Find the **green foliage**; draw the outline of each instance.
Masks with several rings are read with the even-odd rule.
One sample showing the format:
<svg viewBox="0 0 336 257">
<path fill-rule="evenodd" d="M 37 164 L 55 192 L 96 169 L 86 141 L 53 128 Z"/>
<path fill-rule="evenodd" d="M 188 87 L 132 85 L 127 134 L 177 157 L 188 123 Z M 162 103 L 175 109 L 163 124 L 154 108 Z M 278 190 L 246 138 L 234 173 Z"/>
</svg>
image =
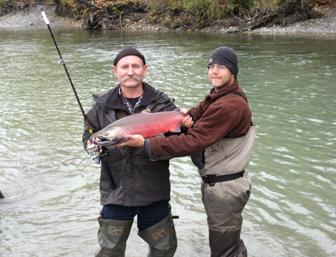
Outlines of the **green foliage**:
<svg viewBox="0 0 336 257">
<path fill-rule="evenodd" d="M 150 11 L 155 13 L 160 12 L 158 13 L 165 11 L 169 3 L 169 0 L 144 0 L 147 5 L 148 6 Z"/>
<path fill-rule="evenodd" d="M 60 0 L 59 2 L 63 5 L 74 6 L 76 4 L 76 0 Z"/>
<path fill-rule="evenodd" d="M 227 16 L 229 12 L 229 8 L 226 2 L 227 1 L 216 0 L 218 1 L 210 1 L 210 5 L 207 8 L 207 14 L 210 19 L 214 20 L 223 18 Z"/>
<path fill-rule="evenodd" d="M 0 0 L 0 8 L 4 7 L 6 3 L 6 0 Z"/>
<path fill-rule="evenodd" d="M 204 16 L 208 15 L 208 10 L 211 5 L 212 0 L 193 0 L 191 1 L 186 1 L 184 8 L 192 13 L 193 13 L 198 16 Z"/>
<path fill-rule="evenodd" d="M 255 7 L 260 8 L 267 8 L 274 9 L 276 8 L 279 1 L 280 0 L 256 0 L 254 1 Z"/>
<path fill-rule="evenodd" d="M 195 16 L 200 17 L 207 17 L 211 19 L 221 18 L 225 14 L 226 6 L 223 2 L 227 2 L 222 0 L 147 0 L 146 2 L 149 7 L 150 11 L 154 13 L 160 13 L 169 12 L 174 14 L 185 13 L 189 13 Z"/>
<path fill-rule="evenodd" d="M 232 5 L 233 8 L 237 8 L 243 10 L 247 10 L 251 8 L 251 7 L 255 5 L 255 2 L 258 2 L 254 0 L 229 0 L 229 4 Z"/>
<path fill-rule="evenodd" d="M 169 10 L 175 11 L 176 10 L 183 10 L 184 8 L 184 4 L 183 2 L 185 1 L 181 0 L 171 0 L 169 1 L 168 2 L 168 6 L 167 6 Z"/>
</svg>

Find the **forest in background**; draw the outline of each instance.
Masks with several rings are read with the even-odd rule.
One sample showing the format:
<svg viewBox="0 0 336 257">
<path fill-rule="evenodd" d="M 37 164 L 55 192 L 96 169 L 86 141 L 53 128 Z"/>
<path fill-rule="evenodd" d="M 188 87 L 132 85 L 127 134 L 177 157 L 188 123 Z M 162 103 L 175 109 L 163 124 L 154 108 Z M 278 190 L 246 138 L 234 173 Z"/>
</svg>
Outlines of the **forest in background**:
<svg viewBox="0 0 336 257">
<path fill-rule="evenodd" d="M 323 16 L 317 9 L 321 7 L 328 8 L 332 8 L 336 7 L 336 1 L 332 0 L 122 0 L 23 0 L 19 1 L 11 0 L 0 0 L 0 16 L 14 11 L 27 9 L 37 5 L 56 5 L 56 14 L 60 16 L 72 18 L 76 20 L 82 20 L 83 27 L 86 29 L 103 29 L 120 30 L 127 27 L 127 24 L 141 22 L 145 24 L 160 25 L 172 30 L 186 30 L 195 31 L 210 27 L 220 28 L 221 27 L 227 28 L 234 27 L 233 32 L 252 30 L 266 26 L 270 27 L 275 25 L 286 26 L 300 21 Z"/>
</svg>

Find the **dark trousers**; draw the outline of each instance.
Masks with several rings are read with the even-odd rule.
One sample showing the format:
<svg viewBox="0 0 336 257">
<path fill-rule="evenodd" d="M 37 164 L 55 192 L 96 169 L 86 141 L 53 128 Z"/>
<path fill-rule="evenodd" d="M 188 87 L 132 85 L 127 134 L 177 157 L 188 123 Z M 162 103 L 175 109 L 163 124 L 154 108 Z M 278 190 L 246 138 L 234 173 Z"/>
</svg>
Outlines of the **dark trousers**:
<svg viewBox="0 0 336 257">
<path fill-rule="evenodd" d="M 171 208 L 168 200 L 164 201 L 161 201 L 147 206 L 129 207 L 122 206 L 118 205 L 104 205 L 101 213 L 103 219 L 126 220 L 133 220 L 136 214 L 137 216 L 137 226 L 140 231 L 144 230 L 149 227 L 157 223 L 162 220 L 170 214 Z"/>
</svg>

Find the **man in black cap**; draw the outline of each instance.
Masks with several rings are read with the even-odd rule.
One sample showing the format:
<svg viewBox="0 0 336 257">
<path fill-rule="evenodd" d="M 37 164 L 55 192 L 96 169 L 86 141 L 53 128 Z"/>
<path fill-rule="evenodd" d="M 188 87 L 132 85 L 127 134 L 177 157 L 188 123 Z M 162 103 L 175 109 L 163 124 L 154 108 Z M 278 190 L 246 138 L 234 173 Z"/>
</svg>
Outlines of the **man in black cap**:
<svg viewBox="0 0 336 257">
<path fill-rule="evenodd" d="M 170 197 L 169 164 L 168 160 L 151 162 L 143 149 L 127 147 L 123 148 L 109 147 L 104 147 L 98 151 L 101 167 L 100 187 L 102 210 L 98 220 L 100 228 L 98 232 L 98 239 L 100 247 L 95 256 L 100 257 L 125 257 L 126 242 L 128 238 L 135 215 L 137 215 L 138 235 L 148 243 L 150 250 L 149 257 L 169 257 L 174 255 L 177 245 L 176 236 L 169 203 Z M 172 100 L 165 94 L 155 89 L 147 83 L 143 82 L 147 69 L 145 58 L 138 50 L 132 47 L 127 47 L 119 52 L 116 56 L 113 65 L 113 72 L 119 83 L 116 87 L 101 96 L 94 96 L 95 104 L 87 114 L 88 119 L 91 123 L 85 125 L 83 137 L 84 146 L 86 147 L 91 134 L 101 129 L 123 117 L 144 111 L 153 112 L 169 111 L 177 109 Z M 91 128 L 96 128 L 93 132 Z"/>
<path fill-rule="evenodd" d="M 255 128 L 252 124 L 252 115 L 246 97 L 237 80 L 238 70 L 238 62 L 236 54 L 232 48 L 224 46 L 216 49 L 212 52 L 208 64 L 208 77 L 212 86 L 211 91 L 199 105 L 188 111 L 193 121 L 193 125 L 185 134 L 175 135 L 165 138 L 155 138 L 145 139 L 140 135 L 131 136 L 129 140 L 122 145 L 141 147 L 147 151 L 151 159 L 159 159 L 164 156 L 183 156 L 192 155 L 192 160 L 198 168 L 203 181 L 202 186 L 202 199 L 207 215 L 209 230 L 209 240 L 212 257 L 247 257 L 247 250 L 240 236 L 242 224 L 242 213 L 250 195 L 250 180 L 246 169 L 250 159 L 255 138 Z"/>
</svg>

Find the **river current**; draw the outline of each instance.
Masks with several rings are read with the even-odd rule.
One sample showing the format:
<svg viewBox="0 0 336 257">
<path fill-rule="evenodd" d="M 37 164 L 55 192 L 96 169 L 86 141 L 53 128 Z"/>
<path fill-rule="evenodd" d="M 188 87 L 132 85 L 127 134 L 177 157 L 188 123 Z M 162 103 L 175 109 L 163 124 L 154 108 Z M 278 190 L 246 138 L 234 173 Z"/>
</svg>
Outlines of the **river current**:
<svg viewBox="0 0 336 257">
<path fill-rule="evenodd" d="M 92 106 L 92 93 L 100 94 L 111 88 L 116 82 L 110 70 L 114 56 L 123 47 L 133 45 L 145 55 L 150 68 L 145 81 L 167 93 L 180 107 L 189 108 L 197 104 L 210 90 L 206 68 L 209 52 L 218 46 L 227 45 L 235 49 L 239 58 L 239 71 L 238 80 L 248 97 L 257 131 L 257 139 L 249 169 L 252 182 L 252 194 L 243 214 L 244 219 L 242 235 L 251 257 L 336 257 L 336 147 L 336 55 L 335 40 L 319 38 L 185 33 L 123 33 L 56 30 L 55 36 L 85 110 Z M 93 256 L 97 246 L 97 218 L 101 207 L 99 201 L 99 168 L 83 150 L 81 141 L 82 117 L 62 66 L 58 62 L 58 56 L 47 30 L 0 32 L 0 189 L 6 198 L 0 201 L 0 257 L 58 257 L 62 256 L 75 257 Z M 175 222 L 178 240 L 177 257 L 198 257 L 209 256 L 208 237 L 206 218 L 201 200 L 200 186 L 201 182 L 197 171 L 188 157 L 171 160 L 172 206 L 173 214 L 180 216 Z M 148 246 L 137 236 L 134 224 L 125 256 L 134 257 L 146 256 Z"/>
</svg>

